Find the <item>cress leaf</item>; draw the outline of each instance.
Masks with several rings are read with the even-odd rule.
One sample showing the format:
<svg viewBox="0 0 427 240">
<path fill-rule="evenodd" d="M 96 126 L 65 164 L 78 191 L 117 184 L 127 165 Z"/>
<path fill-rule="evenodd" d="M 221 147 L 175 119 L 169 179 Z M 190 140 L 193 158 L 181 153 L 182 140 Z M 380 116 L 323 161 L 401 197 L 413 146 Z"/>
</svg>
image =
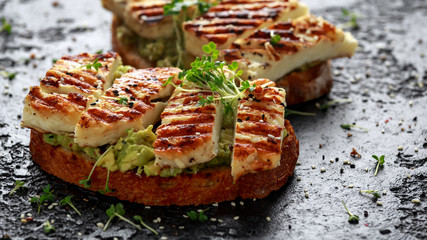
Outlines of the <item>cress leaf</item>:
<svg viewBox="0 0 427 240">
<path fill-rule="evenodd" d="M 112 217 L 116 211 L 115 207 L 112 203 L 110 207 L 110 208 L 106 210 L 106 213 L 108 217 Z"/>
</svg>

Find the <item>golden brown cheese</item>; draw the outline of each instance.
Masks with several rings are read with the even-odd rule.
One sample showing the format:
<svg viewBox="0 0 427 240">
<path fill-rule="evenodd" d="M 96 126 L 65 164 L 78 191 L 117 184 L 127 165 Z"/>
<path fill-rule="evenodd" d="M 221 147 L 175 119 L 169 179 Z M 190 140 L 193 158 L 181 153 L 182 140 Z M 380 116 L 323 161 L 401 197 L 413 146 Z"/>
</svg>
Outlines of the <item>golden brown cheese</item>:
<svg viewBox="0 0 427 240">
<path fill-rule="evenodd" d="M 276 168 L 280 163 L 282 148 L 281 148 L 284 132 L 285 92 L 283 89 L 277 88 L 268 79 L 261 79 L 250 83 L 257 85 L 253 92 L 247 91 L 245 97 L 239 101 L 236 119 L 234 144 L 232 161 L 231 166 L 231 173 L 235 182 L 242 176 L 248 173 L 252 173 Z"/>
<path fill-rule="evenodd" d="M 98 146 L 115 142 L 121 137 L 125 136 L 128 129 L 133 128 L 137 130 L 141 130 L 159 121 L 160 115 L 166 104 L 160 101 L 156 102 L 151 101 L 168 97 L 172 94 L 173 88 L 170 84 L 163 86 L 169 77 L 177 75 L 181 70 L 177 68 L 150 68 L 131 71 L 125 74 L 121 78 L 116 79 L 114 83 L 98 101 L 92 104 L 82 116 L 77 125 L 75 131 L 75 142 L 82 146 Z"/>
<path fill-rule="evenodd" d="M 216 156 L 218 152 L 218 144 L 222 118 L 222 107 L 219 101 L 203 106 L 198 105 L 201 96 L 206 98 L 213 95 L 211 92 L 203 91 L 194 91 L 188 92 L 181 88 L 177 88 L 169 101 L 167 106 L 161 115 L 162 123 L 158 128 L 156 132 L 157 138 L 154 144 L 154 153 L 156 157 L 155 164 L 162 167 L 165 166 L 181 168 L 185 168 L 200 163 L 207 162 Z"/>
<path fill-rule="evenodd" d="M 202 46 L 212 41 L 217 45 L 217 49 L 226 49 L 230 47 L 232 43 L 238 39 L 247 37 L 256 30 L 270 26 L 277 22 L 284 21 L 302 16 L 308 14 L 308 8 L 304 5 L 295 0 L 226 0 L 213 7 L 206 13 L 200 17 L 192 21 L 188 21 L 183 24 L 187 52 L 195 56 L 203 56 Z"/>
<path fill-rule="evenodd" d="M 89 104 L 101 96 L 105 90 L 111 85 L 114 78 L 114 73 L 121 62 L 120 57 L 115 53 L 98 54 L 92 55 L 87 53 L 83 53 L 75 56 L 65 56 L 58 60 L 48 72 L 41 82 L 40 87 L 33 87 L 25 99 L 22 122 L 22 126 L 35 129 L 40 132 L 51 132 L 56 134 L 63 133 L 73 133 L 76 123 Z M 98 70 L 85 68 L 87 64 L 92 64 L 96 58 L 101 65 Z"/>
<path fill-rule="evenodd" d="M 275 81 L 294 70 L 306 64 L 318 61 L 321 62 L 329 59 L 343 57 L 351 57 L 354 53 L 358 44 L 350 33 L 344 32 L 322 18 L 313 15 L 309 15 L 290 21 L 278 23 L 266 29 L 261 29 L 256 31 L 247 38 L 238 40 L 234 42 L 231 48 L 221 52 L 222 57 L 228 62 L 234 61 L 238 61 L 240 66 L 245 72 L 244 78 L 253 79 L 264 77 L 269 79 Z M 281 40 L 276 43 L 272 43 L 271 40 L 273 35 L 279 35 Z"/>
</svg>

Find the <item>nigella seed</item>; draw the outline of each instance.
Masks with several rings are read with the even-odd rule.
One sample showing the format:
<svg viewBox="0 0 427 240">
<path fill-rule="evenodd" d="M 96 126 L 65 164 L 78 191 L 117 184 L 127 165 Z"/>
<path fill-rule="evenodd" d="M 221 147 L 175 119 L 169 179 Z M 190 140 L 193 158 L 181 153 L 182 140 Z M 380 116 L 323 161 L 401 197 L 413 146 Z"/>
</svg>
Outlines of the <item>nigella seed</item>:
<svg viewBox="0 0 427 240">
<path fill-rule="evenodd" d="M 262 120 L 264 120 L 265 116 L 266 115 L 262 114 Z"/>
<path fill-rule="evenodd" d="M 368 212 L 366 211 L 364 211 L 364 216 L 367 217 L 368 217 Z"/>
<path fill-rule="evenodd" d="M 131 96 L 130 99 L 134 101 L 135 99 L 135 97 Z"/>
<path fill-rule="evenodd" d="M 340 172 L 341 175 L 342 173 L 343 175 L 344 171 L 341 167 Z"/>
<path fill-rule="evenodd" d="M 237 119 L 238 122 L 242 122 L 242 120 L 241 119 Z"/>
<path fill-rule="evenodd" d="M 355 168 L 355 164 L 351 164 L 350 167 L 351 168 Z"/>
<path fill-rule="evenodd" d="M 96 103 L 92 103 L 89 105 L 94 106 L 96 105 Z"/>
<path fill-rule="evenodd" d="M 119 96 L 119 94 L 118 90 L 114 90 L 112 91 L 115 96 Z"/>
<path fill-rule="evenodd" d="M 247 121 L 251 118 L 249 117 L 247 117 L 246 120 Z"/>
</svg>

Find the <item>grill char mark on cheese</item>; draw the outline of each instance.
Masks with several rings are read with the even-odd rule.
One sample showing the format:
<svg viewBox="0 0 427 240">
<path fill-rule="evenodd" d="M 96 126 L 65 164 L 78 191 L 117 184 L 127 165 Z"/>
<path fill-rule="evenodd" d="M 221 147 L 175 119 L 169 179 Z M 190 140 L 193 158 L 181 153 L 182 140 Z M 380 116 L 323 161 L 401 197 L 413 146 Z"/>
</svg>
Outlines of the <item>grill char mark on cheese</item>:
<svg viewBox="0 0 427 240">
<path fill-rule="evenodd" d="M 137 3 L 133 3 L 131 7 L 130 8 L 131 13 L 135 15 L 142 22 L 149 24 L 155 24 L 163 20 L 164 18 L 164 14 L 163 16 L 164 11 L 163 8 L 166 4 L 165 1 L 164 3 L 152 4 Z"/>
<path fill-rule="evenodd" d="M 202 106 L 197 105 L 201 95 L 207 97 L 213 94 L 209 92 L 187 92 L 177 89 L 169 101 L 168 105 L 161 116 L 162 124 L 156 131 L 157 138 L 153 145 L 156 158 L 156 164 L 161 166 L 186 167 L 199 163 L 211 160 L 216 154 L 219 135 L 219 127 L 218 120 L 219 103 Z"/>
<path fill-rule="evenodd" d="M 232 173 L 235 182 L 243 175 L 247 173 L 276 168 L 280 161 L 282 137 L 284 126 L 284 102 L 285 96 L 284 92 L 276 88 L 262 88 L 258 85 L 253 92 L 247 94 L 245 98 L 240 100 L 237 115 L 233 153 L 232 168 Z"/>
<path fill-rule="evenodd" d="M 41 82 L 41 87 L 43 91 L 48 92 L 64 93 L 65 89 L 70 87 L 83 94 L 86 96 L 90 96 L 96 92 L 100 92 L 99 95 L 107 86 L 105 86 L 106 78 L 113 63 L 119 56 L 115 53 L 108 52 L 110 53 L 91 55 L 87 53 L 83 53 L 75 56 L 65 56 L 58 60 L 46 74 L 45 78 Z M 87 69 L 85 65 L 93 63 L 97 59 L 102 66 L 96 71 L 93 69 Z"/>
</svg>

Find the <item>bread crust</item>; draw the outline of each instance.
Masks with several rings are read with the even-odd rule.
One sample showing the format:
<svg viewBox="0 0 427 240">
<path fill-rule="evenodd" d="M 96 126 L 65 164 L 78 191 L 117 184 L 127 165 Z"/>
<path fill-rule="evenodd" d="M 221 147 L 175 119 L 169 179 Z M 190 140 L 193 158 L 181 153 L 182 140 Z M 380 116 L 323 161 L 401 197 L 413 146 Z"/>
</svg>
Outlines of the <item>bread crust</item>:
<svg viewBox="0 0 427 240">
<path fill-rule="evenodd" d="M 286 89 L 286 101 L 288 106 L 299 104 L 318 98 L 331 91 L 333 80 L 331 72 L 331 65 L 330 61 L 326 61 L 304 71 L 295 71 L 282 77 L 282 78 L 276 81 L 277 86 Z M 140 56 L 135 48 L 123 45 L 116 37 L 116 29 L 120 24 L 120 19 L 113 15 L 112 28 L 112 40 L 113 50 L 119 53 L 122 58 L 124 64 L 131 65 L 137 68 L 142 68 L 153 67 L 152 64 Z"/>
<path fill-rule="evenodd" d="M 106 195 L 117 197 L 118 199 L 150 205 L 166 206 L 171 205 L 200 205 L 233 200 L 239 196 L 243 198 L 264 198 L 272 191 L 277 190 L 282 187 L 293 173 L 299 153 L 299 142 L 290 123 L 286 120 L 285 127 L 289 135 L 283 140 L 281 160 L 280 166 L 274 169 L 245 175 L 239 179 L 238 183 L 233 183 L 230 167 L 220 167 L 204 169 L 196 174 L 181 174 L 175 177 L 168 178 L 162 177 L 148 177 L 144 175 L 139 176 L 133 171 L 122 173 L 118 171 L 110 172 L 109 188 L 115 191 Z M 85 155 L 73 152 L 62 147 L 50 145 L 43 140 L 43 133 L 31 129 L 30 151 L 35 162 L 45 171 L 67 182 L 81 186 L 78 182 L 86 178 L 93 166 L 94 161 L 88 161 Z M 100 167 L 96 167 L 91 178 L 91 190 L 96 191 L 104 189 L 107 175 L 107 169 Z"/>
</svg>

